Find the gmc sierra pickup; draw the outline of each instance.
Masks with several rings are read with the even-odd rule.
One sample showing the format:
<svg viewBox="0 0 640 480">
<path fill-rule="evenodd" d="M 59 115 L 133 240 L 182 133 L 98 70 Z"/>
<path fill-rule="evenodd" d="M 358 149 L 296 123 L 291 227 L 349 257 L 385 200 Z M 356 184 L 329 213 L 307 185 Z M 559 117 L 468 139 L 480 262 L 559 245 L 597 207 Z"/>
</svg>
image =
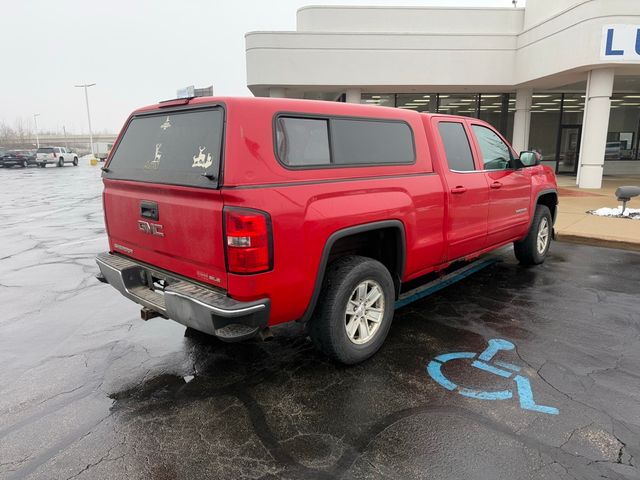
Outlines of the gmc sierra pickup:
<svg viewBox="0 0 640 480">
<path fill-rule="evenodd" d="M 346 364 L 358 363 L 374 354 L 385 340 L 393 319 L 395 302 L 406 283 L 446 269 L 455 262 L 467 261 L 512 242 L 518 261 L 531 265 L 544 262 L 551 241 L 558 197 L 554 174 L 531 152 L 516 153 L 494 127 L 474 118 L 427 114 L 385 107 L 286 99 L 244 98 L 198 98 L 173 100 L 140 109 L 129 117 L 103 169 L 103 201 L 110 251 L 97 257 L 101 279 L 141 306 L 143 318 L 161 316 L 230 342 L 256 336 L 270 327 L 288 321 L 303 321 L 314 344 L 329 356 Z"/>
</svg>

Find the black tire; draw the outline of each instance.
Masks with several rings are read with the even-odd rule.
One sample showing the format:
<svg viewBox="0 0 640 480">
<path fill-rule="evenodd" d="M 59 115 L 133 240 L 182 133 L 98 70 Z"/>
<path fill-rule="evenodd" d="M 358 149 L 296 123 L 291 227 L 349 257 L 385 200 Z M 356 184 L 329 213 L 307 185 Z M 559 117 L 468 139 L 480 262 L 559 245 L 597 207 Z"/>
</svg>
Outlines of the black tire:
<svg viewBox="0 0 640 480">
<path fill-rule="evenodd" d="M 44 162 L 38 165 L 42 168 L 46 168 L 46 163 L 45 164 Z"/>
<path fill-rule="evenodd" d="M 379 262 L 371 258 L 359 256 L 347 256 L 333 262 L 327 269 L 317 306 L 309 325 L 309 334 L 316 348 L 331 358 L 345 364 L 355 364 L 363 361 L 375 354 L 381 347 L 387 337 L 393 318 L 395 305 L 395 292 L 393 280 L 387 268 Z M 360 285 L 365 284 L 365 292 L 367 288 L 366 282 L 370 282 L 371 289 L 380 287 L 382 303 L 378 303 L 382 318 L 373 324 L 367 318 L 359 320 L 367 323 L 366 332 L 372 330 L 370 339 L 351 339 L 347 332 L 347 325 L 368 311 L 358 309 L 360 314 L 354 312 L 350 322 L 347 318 L 347 306 L 354 295 L 358 295 L 356 289 Z M 362 330 L 358 327 L 355 335 L 360 335 Z M 366 343 L 357 344 L 358 340 Z"/>
<path fill-rule="evenodd" d="M 537 205 L 533 220 L 527 235 L 523 240 L 514 243 L 514 252 L 516 257 L 522 265 L 538 265 L 543 263 L 548 253 L 551 242 L 553 221 L 549 208 L 544 205 Z M 544 248 L 538 248 L 538 237 L 540 232 L 546 224 L 547 233 Z"/>
<path fill-rule="evenodd" d="M 73 162 L 73 166 L 78 166 L 78 158 L 76 157 L 74 157 Z"/>
<path fill-rule="evenodd" d="M 60 157 L 58 161 L 58 162 L 57 166 L 59 167 L 63 167 L 64 165 L 64 161 L 63 157 Z"/>
<path fill-rule="evenodd" d="M 23 168 L 27 168 L 28 166 L 28 164 L 27 160 L 23 160 L 21 164 L 22 169 Z"/>
</svg>

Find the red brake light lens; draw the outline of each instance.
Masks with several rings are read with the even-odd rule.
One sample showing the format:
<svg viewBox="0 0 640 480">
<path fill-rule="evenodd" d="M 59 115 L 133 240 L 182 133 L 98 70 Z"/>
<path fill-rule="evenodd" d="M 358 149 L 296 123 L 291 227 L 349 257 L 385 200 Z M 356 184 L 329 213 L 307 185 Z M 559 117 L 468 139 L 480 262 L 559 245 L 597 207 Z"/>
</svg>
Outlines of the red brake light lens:
<svg viewBox="0 0 640 480">
<path fill-rule="evenodd" d="M 225 230 L 225 242 L 227 262 L 227 268 L 230 273 L 251 274 L 267 271 L 272 268 L 272 248 L 271 223 L 268 214 L 255 210 L 231 208 L 225 208 L 224 212 Z"/>
</svg>

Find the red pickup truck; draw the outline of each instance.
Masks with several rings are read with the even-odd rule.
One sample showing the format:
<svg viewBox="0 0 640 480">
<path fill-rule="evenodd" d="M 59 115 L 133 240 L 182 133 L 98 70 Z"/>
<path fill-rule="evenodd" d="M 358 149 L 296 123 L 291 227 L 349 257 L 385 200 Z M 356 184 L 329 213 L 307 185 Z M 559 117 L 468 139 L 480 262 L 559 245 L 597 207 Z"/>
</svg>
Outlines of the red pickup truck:
<svg viewBox="0 0 640 480">
<path fill-rule="evenodd" d="M 230 342 L 264 334 L 268 327 L 291 321 L 304 322 L 316 347 L 343 363 L 356 363 L 372 356 L 381 346 L 391 325 L 395 303 L 407 283 L 511 243 L 521 264 L 539 264 L 545 260 L 552 236 L 558 196 L 554 174 L 531 152 L 516 153 L 493 127 L 477 119 L 365 105 L 285 99 L 245 98 L 195 98 L 164 102 L 135 111 L 127 121 L 103 169 L 103 202 L 110 252 L 97 256 L 101 279 L 141 306 L 143 318 L 161 316 Z"/>
</svg>

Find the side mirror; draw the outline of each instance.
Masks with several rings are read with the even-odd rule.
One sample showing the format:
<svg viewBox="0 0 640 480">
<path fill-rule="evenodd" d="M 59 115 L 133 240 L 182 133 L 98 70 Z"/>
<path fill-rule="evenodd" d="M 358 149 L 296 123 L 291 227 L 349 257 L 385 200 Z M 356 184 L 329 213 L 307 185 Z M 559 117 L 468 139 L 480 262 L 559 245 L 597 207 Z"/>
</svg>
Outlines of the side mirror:
<svg viewBox="0 0 640 480">
<path fill-rule="evenodd" d="M 530 167 L 535 166 L 540 164 L 542 157 L 538 152 L 532 151 L 521 151 L 520 154 L 520 161 L 524 167 Z"/>
</svg>

